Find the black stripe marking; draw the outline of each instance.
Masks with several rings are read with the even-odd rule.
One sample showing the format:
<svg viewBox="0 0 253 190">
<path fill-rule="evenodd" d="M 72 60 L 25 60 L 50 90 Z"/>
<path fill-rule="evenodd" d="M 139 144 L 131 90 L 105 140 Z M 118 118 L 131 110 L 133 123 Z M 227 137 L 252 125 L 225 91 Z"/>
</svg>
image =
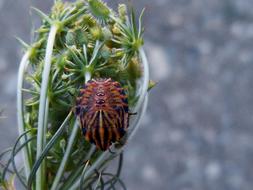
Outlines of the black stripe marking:
<svg viewBox="0 0 253 190">
<path fill-rule="evenodd" d="M 96 144 L 96 146 L 100 148 L 102 151 L 102 147 L 100 134 L 98 126 L 97 126 L 95 130 Z"/>
<path fill-rule="evenodd" d="M 87 130 L 85 127 L 82 127 L 82 133 L 85 137 Z"/>
<path fill-rule="evenodd" d="M 106 126 L 104 126 L 104 147 L 105 151 L 109 146 L 108 137 L 108 127 Z"/>
<path fill-rule="evenodd" d="M 111 136 L 111 142 L 116 142 L 116 135 L 113 129 L 113 127 L 110 127 L 111 134 L 112 138 Z"/>
</svg>

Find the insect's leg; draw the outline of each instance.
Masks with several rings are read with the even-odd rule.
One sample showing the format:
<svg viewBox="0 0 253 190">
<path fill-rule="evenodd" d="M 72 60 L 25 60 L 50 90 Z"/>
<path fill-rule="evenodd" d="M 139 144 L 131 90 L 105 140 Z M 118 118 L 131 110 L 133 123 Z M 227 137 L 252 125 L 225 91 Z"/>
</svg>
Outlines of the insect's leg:
<svg viewBox="0 0 253 190">
<path fill-rule="evenodd" d="M 127 133 L 120 139 L 120 140 L 115 143 L 115 147 L 118 148 L 120 148 L 126 144 L 128 136 Z"/>
<path fill-rule="evenodd" d="M 112 151 L 110 146 L 108 149 L 108 151 L 113 155 L 117 154 L 115 153 L 117 152 Z"/>
</svg>

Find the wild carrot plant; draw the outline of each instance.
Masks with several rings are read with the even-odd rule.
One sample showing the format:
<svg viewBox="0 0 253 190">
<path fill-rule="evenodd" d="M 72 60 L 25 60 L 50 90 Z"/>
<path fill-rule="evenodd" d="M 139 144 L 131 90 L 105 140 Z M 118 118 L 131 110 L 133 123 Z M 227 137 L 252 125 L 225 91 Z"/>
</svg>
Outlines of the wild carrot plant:
<svg viewBox="0 0 253 190">
<path fill-rule="evenodd" d="M 123 148 L 135 133 L 145 112 L 148 100 L 147 92 L 153 85 L 149 80 L 149 73 L 147 59 L 142 48 L 143 40 L 142 12 L 137 20 L 133 8 L 129 11 L 126 5 L 120 4 L 117 12 L 109 8 L 106 4 L 99 0 L 80 0 L 72 3 L 56 0 L 49 15 L 35 8 L 31 8 L 41 17 L 41 25 L 35 32 L 35 41 L 28 44 L 19 39 L 24 48 L 25 52 L 19 66 L 17 92 L 17 110 L 19 135 L 13 147 L 3 152 L 0 156 L 1 162 L 0 169 L 0 183 L 3 189 L 15 189 L 14 181 L 18 180 L 25 189 L 34 190 L 58 189 L 63 190 L 86 189 L 107 189 L 119 187 L 126 188 L 120 177 L 123 159 Z M 113 143 L 106 151 L 99 150 L 91 143 L 85 140 L 80 131 L 80 123 L 75 114 L 76 99 L 80 89 L 89 80 L 95 78 L 109 78 L 120 83 L 125 90 L 128 100 L 129 112 L 137 114 L 129 116 L 129 126 L 125 135 L 120 142 Z M 108 171 L 107 167 L 111 161 L 119 163 L 115 173 Z M 22 158 L 22 162 L 18 164 L 16 159 L 19 154 Z"/>
</svg>

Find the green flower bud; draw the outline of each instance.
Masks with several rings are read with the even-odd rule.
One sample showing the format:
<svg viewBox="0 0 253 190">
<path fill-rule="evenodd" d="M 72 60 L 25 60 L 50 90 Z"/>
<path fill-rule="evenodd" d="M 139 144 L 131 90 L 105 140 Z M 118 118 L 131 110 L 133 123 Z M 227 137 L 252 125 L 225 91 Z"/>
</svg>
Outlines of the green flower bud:
<svg viewBox="0 0 253 190">
<path fill-rule="evenodd" d="M 127 14 L 127 8 L 125 4 L 119 4 L 118 9 L 119 16 L 122 21 L 125 22 Z"/>
<path fill-rule="evenodd" d="M 97 23 L 97 21 L 90 15 L 87 14 L 83 16 L 82 21 L 81 19 L 79 24 L 82 24 L 83 23 L 91 27 L 96 25 Z"/>
<path fill-rule="evenodd" d="M 77 29 L 79 30 L 76 30 L 76 41 L 77 45 L 81 46 L 80 47 L 84 45 L 82 44 L 87 44 L 88 42 L 88 37 L 86 32 L 81 29 Z"/>
<path fill-rule="evenodd" d="M 121 32 L 117 24 L 114 24 L 112 30 L 113 34 L 119 35 L 120 33 L 121 35 Z"/>
<path fill-rule="evenodd" d="M 103 35 L 104 39 L 104 40 L 108 40 L 112 38 L 112 34 L 110 30 L 106 27 L 103 27 L 102 30 Z"/>
<path fill-rule="evenodd" d="M 154 87 L 156 86 L 157 82 L 153 81 L 154 80 L 149 80 L 148 91 L 149 91 Z"/>
<path fill-rule="evenodd" d="M 93 15 L 99 18 L 104 20 L 109 18 L 110 13 L 110 9 L 108 8 L 106 4 L 99 0 L 88 0 L 89 6 L 90 9 Z"/>
<path fill-rule="evenodd" d="M 96 27 L 92 27 L 90 30 L 90 32 L 94 40 L 98 40 L 102 39 L 103 35 L 102 30 L 100 26 L 94 26 Z"/>
<path fill-rule="evenodd" d="M 66 144 L 66 143 L 65 139 L 61 139 L 59 144 L 61 149 L 64 150 L 65 150 Z"/>
<path fill-rule="evenodd" d="M 66 44 L 69 46 L 75 45 L 75 33 L 74 32 L 70 30 L 69 32 L 68 30 L 66 37 L 65 36 Z"/>
<path fill-rule="evenodd" d="M 107 46 L 103 46 L 103 48 L 101 50 L 101 56 L 105 59 L 109 59 L 109 58 L 111 55 L 110 47 L 109 49 Z"/>
</svg>

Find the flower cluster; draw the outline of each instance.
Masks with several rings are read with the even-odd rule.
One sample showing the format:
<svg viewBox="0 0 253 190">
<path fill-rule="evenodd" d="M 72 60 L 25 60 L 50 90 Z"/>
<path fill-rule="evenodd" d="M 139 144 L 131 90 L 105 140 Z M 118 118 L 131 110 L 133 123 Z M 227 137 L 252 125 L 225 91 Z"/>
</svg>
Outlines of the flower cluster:
<svg viewBox="0 0 253 190">
<path fill-rule="evenodd" d="M 83 138 L 78 128 L 79 124 L 73 112 L 79 90 L 90 78 L 109 78 L 119 82 L 126 91 L 129 107 L 132 112 L 138 112 L 131 121 L 126 140 L 136 131 L 140 119 L 143 115 L 147 102 L 146 95 L 149 85 L 147 60 L 141 47 L 143 43 L 143 28 L 141 22 L 143 11 L 137 21 L 133 9 L 129 13 L 127 7 L 123 4 L 119 4 L 118 13 L 109 8 L 106 4 L 99 0 L 82 0 L 72 3 L 67 3 L 57 0 L 54 5 L 50 14 L 46 14 L 35 8 L 32 9 L 42 18 L 42 24 L 36 31 L 36 40 L 29 45 L 19 39 L 26 51 L 21 62 L 19 70 L 17 93 L 19 137 L 13 148 L 9 149 L 2 154 L 0 158 L 10 154 L 10 158 L 1 171 L 1 180 L 2 188 L 11 189 L 14 173 L 18 178 L 25 188 L 38 190 L 49 189 L 67 189 L 102 188 L 108 185 L 114 186 L 118 182 L 124 187 L 123 183 L 119 178 L 122 161 L 122 146 L 113 146 L 111 150 L 104 152 L 98 150 Z M 115 176 L 105 171 L 108 162 L 119 156 L 119 167 Z M 15 162 L 15 156 L 22 152 L 24 159 L 24 165 L 18 167 Z M 6 180 L 9 175 L 10 181 Z"/>
</svg>

